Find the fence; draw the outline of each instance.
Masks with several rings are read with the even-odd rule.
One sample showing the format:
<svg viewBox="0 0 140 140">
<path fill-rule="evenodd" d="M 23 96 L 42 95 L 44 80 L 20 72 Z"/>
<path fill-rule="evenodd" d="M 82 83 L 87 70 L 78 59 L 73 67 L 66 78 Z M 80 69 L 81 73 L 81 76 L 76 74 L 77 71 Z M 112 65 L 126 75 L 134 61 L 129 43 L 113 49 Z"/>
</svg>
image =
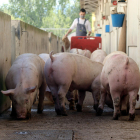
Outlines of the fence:
<svg viewBox="0 0 140 140">
<path fill-rule="evenodd" d="M 53 34 L 54 33 L 49 33 L 45 31 L 28 24 L 22 21 L 18 20 L 12 20 L 11 22 L 11 17 L 8 15 L 2 12 L 0 12 L 0 91 L 6 89 L 5 84 L 5 78 L 12 64 L 16 58 L 17 57 L 22 54 L 25 53 L 32 53 L 37 54 L 44 53 L 48 53 L 53 50 L 54 52 L 55 53 L 60 52 L 63 45 L 63 43 L 60 38 Z M 0 95 L 0 113 L 9 108 L 11 104 L 9 97 L 4 96 L 1 92 Z"/>
<path fill-rule="evenodd" d="M 6 89 L 6 88 L 4 83 L 6 75 L 8 71 L 11 66 L 11 17 L 8 15 L 1 12 L 0 13 L 0 91 Z M 8 98 L 5 96 L 1 94 L 0 95 L 0 112 L 2 112 L 10 107 L 10 100 L 8 96 Z"/>
</svg>

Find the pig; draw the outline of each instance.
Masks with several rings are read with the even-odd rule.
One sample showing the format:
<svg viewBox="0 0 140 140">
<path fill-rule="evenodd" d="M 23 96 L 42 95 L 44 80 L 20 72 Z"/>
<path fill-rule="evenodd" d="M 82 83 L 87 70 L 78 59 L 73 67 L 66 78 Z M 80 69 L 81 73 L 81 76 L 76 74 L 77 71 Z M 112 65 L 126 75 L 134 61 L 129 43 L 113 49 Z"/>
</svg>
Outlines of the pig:
<svg viewBox="0 0 140 140">
<path fill-rule="evenodd" d="M 90 59 L 93 61 L 99 62 L 104 64 L 108 58 L 114 54 L 114 53 L 117 54 L 122 54 L 127 56 L 128 55 L 123 52 L 119 51 L 117 51 L 112 53 L 108 55 L 107 55 L 105 51 L 101 50 L 95 50 L 92 54 Z M 113 104 L 112 98 L 111 98 L 110 94 L 107 94 L 105 101 L 105 104 L 109 106 L 108 107 L 112 108 L 113 109 L 114 109 Z M 121 114 L 125 116 L 126 114 L 127 116 L 127 112 L 125 110 L 124 112 L 123 106 L 122 104 L 121 109 Z M 98 97 L 98 101 L 100 97 L 100 96 L 95 96 Z M 99 77 L 98 81 L 100 79 Z"/>
<path fill-rule="evenodd" d="M 49 54 L 45 53 L 41 53 L 43 54 L 39 54 L 39 57 L 43 59 L 45 63 L 49 58 L 50 60 Z"/>
<path fill-rule="evenodd" d="M 70 52 L 71 53 L 79 54 L 84 56 L 88 58 L 92 57 L 91 56 L 91 52 L 90 51 L 85 49 L 85 50 L 74 48 L 76 49 L 71 49 Z"/>
<path fill-rule="evenodd" d="M 77 104 L 78 98 L 78 91 L 74 91 L 73 93 L 69 92 L 67 93 L 66 97 L 69 102 L 70 102 L 69 107 L 70 110 L 74 110 L 74 100 Z M 51 91 L 47 85 L 46 84 L 47 88 L 46 86 L 45 96 L 47 99 L 53 103 L 54 103 L 54 102 Z M 43 53 L 38 55 L 40 56 L 38 57 L 40 57 L 44 60 L 45 64 L 47 60 L 50 59 L 49 54 Z"/>
<path fill-rule="evenodd" d="M 135 111 L 136 99 L 138 98 L 138 94 L 140 83 L 140 75 L 138 66 L 134 60 L 125 54 L 117 52 L 113 52 L 115 53 L 109 55 L 107 59 L 104 61 L 104 65 L 103 69 L 101 73 L 101 78 L 100 78 L 102 86 L 101 98 L 100 99 L 99 106 L 97 111 L 97 115 L 101 115 L 103 111 L 105 100 L 107 93 L 110 95 L 113 101 L 114 110 L 113 119 L 117 121 L 120 115 L 120 107 L 122 111 L 123 110 L 127 110 L 127 105 L 129 100 L 129 120 L 134 120 L 135 116 Z"/>
<path fill-rule="evenodd" d="M 90 59 L 93 61 L 103 63 L 103 62 L 107 55 L 105 51 L 98 49 L 100 50 L 95 50 L 91 55 Z M 109 96 L 108 94 L 105 101 L 105 103 L 111 108 L 113 108 L 113 104 L 112 100 Z M 100 93 L 95 93 L 98 95 L 95 95 L 96 101 L 99 101 L 97 102 L 96 103 L 94 107 L 95 110 L 97 111 L 98 106 L 100 97 Z M 95 80 L 99 81 L 97 82 L 100 83 L 100 76 L 97 77 L 99 78 Z"/>
<path fill-rule="evenodd" d="M 93 61 L 94 61 L 98 62 L 103 63 L 104 60 L 107 55 L 105 51 L 101 50 L 95 50 L 91 55 L 90 59 Z"/>
<path fill-rule="evenodd" d="M 65 103 L 65 98 L 66 94 L 68 91 L 79 90 L 79 97 L 78 102 L 76 106 L 78 112 L 81 112 L 82 110 L 83 101 L 85 96 L 85 92 L 88 91 L 92 92 L 93 96 L 93 100 L 94 98 L 95 100 L 94 95 L 96 92 L 100 92 L 100 83 L 99 83 L 95 80 L 99 78 L 98 77 L 102 70 L 103 64 L 96 62 L 94 62 L 87 58 L 83 56 L 75 54 L 67 53 L 61 53 L 53 55 L 51 51 L 50 56 L 51 59 L 47 59 L 44 70 L 47 84 L 49 87 L 52 93 L 55 103 L 55 110 L 58 115 L 62 115 L 66 116 Z"/>
<path fill-rule="evenodd" d="M 91 52 L 89 50 L 85 49 L 84 52 L 84 56 L 88 58 L 92 57 L 91 56 Z"/>
<path fill-rule="evenodd" d="M 113 102 L 110 94 L 107 94 L 105 102 L 108 106 L 109 107 L 113 109 L 114 109 Z M 121 51 L 116 51 L 114 52 L 113 52 L 105 57 L 102 63 L 103 63 L 103 66 L 105 64 L 106 60 L 110 58 L 112 55 L 117 54 L 121 54 L 127 56 L 127 54 Z M 123 108 L 123 104 L 121 102 L 121 115 L 125 116 L 129 113 Z M 127 96 L 124 101 L 129 98 Z M 127 108 L 128 108 L 128 107 L 127 106 Z"/>
<path fill-rule="evenodd" d="M 127 56 L 127 54 L 121 51 L 117 51 L 113 52 L 105 57 L 103 63 L 104 64 L 105 64 L 107 59 L 109 59 L 112 55 L 116 54 L 114 55 L 119 54 L 121 54 Z"/>
<path fill-rule="evenodd" d="M 12 109 L 11 116 L 15 117 L 18 119 L 24 119 L 28 118 L 28 120 L 31 116 L 31 109 L 32 105 L 34 102 L 38 93 L 39 93 L 39 100 L 38 109 L 38 113 L 42 113 L 43 109 L 44 91 L 45 93 L 46 86 L 46 82 L 44 76 L 44 68 L 45 62 L 37 55 L 29 53 L 25 54 L 23 54 L 17 57 L 10 69 L 6 77 L 6 81 L 5 82 L 7 90 L 5 91 L 1 91 L 3 94 L 9 96 L 12 101 Z"/>
<path fill-rule="evenodd" d="M 74 110 L 74 100 L 76 104 L 78 101 L 78 90 L 74 90 L 73 92 L 68 92 L 67 97 L 68 101 L 70 102 L 69 106 L 70 110 Z M 90 51 L 85 49 L 85 50 L 74 48 L 76 49 L 71 49 L 70 52 L 71 53 L 82 55 L 88 58 L 92 57 L 91 56 L 91 52 Z"/>
<path fill-rule="evenodd" d="M 74 48 L 70 50 L 70 53 L 78 54 L 82 55 L 83 54 L 83 50 L 81 49 Z"/>
</svg>

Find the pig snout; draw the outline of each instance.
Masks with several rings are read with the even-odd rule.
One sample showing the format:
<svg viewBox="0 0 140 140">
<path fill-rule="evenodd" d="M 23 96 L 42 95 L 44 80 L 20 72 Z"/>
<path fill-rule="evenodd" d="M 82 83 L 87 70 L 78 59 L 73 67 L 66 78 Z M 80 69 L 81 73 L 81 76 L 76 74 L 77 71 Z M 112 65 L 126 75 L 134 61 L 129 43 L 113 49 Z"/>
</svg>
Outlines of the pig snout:
<svg viewBox="0 0 140 140">
<path fill-rule="evenodd" d="M 23 110 L 17 110 L 16 113 L 16 118 L 19 119 L 29 119 L 30 117 L 30 113 L 26 111 L 28 110 L 25 109 L 21 109 Z"/>
<path fill-rule="evenodd" d="M 21 113 L 19 114 L 18 114 L 17 118 L 20 119 L 26 119 L 26 114 L 25 113 Z"/>
</svg>

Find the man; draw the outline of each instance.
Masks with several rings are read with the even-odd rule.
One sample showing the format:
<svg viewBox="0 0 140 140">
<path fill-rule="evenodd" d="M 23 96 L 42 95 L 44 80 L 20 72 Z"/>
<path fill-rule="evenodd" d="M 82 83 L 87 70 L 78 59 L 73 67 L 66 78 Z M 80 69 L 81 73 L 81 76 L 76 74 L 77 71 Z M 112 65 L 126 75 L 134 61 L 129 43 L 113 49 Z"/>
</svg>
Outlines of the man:
<svg viewBox="0 0 140 140">
<path fill-rule="evenodd" d="M 72 32 L 72 30 L 76 28 L 76 36 L 87 36 L 87 29 L 89 31 L 88 36 L 89 37 L 91 33 L 91 29 L 90 22 L 89 21 L 85 19 L 86 11 L 85 9 L 81 9 L 79 14 L 80 16 L 80 18 L 75 19 L 72 25 L 68 31 L 65 36 L 65 37 L 69 36 L 67 35 Z"/>
</svg>

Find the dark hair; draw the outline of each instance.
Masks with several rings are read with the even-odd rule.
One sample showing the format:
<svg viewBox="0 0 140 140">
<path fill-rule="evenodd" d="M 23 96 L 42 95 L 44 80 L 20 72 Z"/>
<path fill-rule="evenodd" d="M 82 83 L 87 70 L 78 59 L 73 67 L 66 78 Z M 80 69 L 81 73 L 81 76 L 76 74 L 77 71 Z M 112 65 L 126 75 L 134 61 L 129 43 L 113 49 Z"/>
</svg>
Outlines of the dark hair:
<svg viewBox="0 0 140 140">
<path fill-rule="evenodd" d="M 85 12 L 86 14 L 86 10 L 83 8 L 79 11 L 81 12 Z"/>
</svg>

